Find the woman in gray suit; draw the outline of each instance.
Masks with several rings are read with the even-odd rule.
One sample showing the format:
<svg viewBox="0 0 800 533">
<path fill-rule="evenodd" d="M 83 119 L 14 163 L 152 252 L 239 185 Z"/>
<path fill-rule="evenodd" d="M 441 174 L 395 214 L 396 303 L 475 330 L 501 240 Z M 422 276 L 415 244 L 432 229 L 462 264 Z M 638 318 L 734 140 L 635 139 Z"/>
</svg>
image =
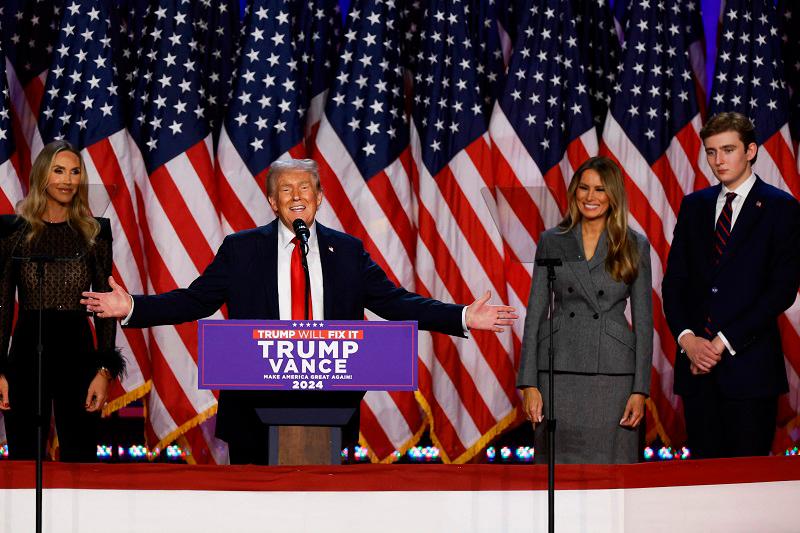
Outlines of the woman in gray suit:
<svg viewBox="0 0 800 533">
<path fill-rule="evenodd" d="M 562 463 L 629 463 L 637 461 L 639 438 L 637 429 L 644 417 L 646 398 L 649 392 L 653 339 L 650 245 L 644 236 L 627 227 L 628 210 L 622 175 L 617 165 L 606 157 L 589 158 L 575 173 L 568 188 L 568 212 L 559 225 L 541 234 L 536 258 L 560 258 L 564 265 L 556 270 L 554 328 L 554 346 L 556 443 L 556 461 Z M 549 341 L 547 275 L 546 269 L 536 267 L 534 272 L 525 325 L 517 387 L 523 391 L 524 412 L 534 425 L 536 456 L 546 458 L 546 437 L 543 398 L 548 398 L 548 345 Z M 630 299 L 633 328 L 629 327 L 624 311 Z"/>
</svg>

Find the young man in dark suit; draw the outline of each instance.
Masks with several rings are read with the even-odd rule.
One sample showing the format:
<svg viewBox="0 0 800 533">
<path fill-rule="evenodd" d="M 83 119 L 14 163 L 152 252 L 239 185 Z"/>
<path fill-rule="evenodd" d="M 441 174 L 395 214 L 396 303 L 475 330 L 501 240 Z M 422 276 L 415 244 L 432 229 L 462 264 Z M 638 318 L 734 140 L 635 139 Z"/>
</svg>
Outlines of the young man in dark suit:
<svg viewBox="0 0 800 533">
<path fill-rule="evenodd" d="M 394 285 L 364 249 L 361 240 L 331 229 L 315 221 L 316 212 L 323 200 L 317 165 L 313 160 L 284 160 L 273 163 L 267 175 L 267 197 L 276 217 L 270 224 L 226 236 L 210 266 L 187 288 L 151 296 L 131 296 L 112 279 L 110 293 L 86 292 L 81 302 L 101 317 L 123 318 L 123 326 L 146 327 L 191 321 L 209 316 L 226 303 L 230 319 L 303 319 L 304 315 L 305 280 L 303 274 L 295 277 L 300 262 L 298 245 L 294 241 L 293 221 L 301 218 L 310 229 L 308 259 L 311 298 L 309 316 L 316 320 L 362 320 L 365 308 L 388 320 L 417 320 L 419 328 L 464 337 L 468 329 L 500 331 L 518 317 L 512 307 L 487 304 L 489 292 L 468 306 L 449 304 L 417 295 Z M 228 442 L 232 464 L 267 464 L 267 433 L 254 411 L 258 407 L 304 407 L 323 406 L 358 407 L 364 392 L 288 391 L 230 391 L 220 392 L 216 431 L 218 437 Z M 344 430 L 343 440 L 355 445 L 358 437 L 358 412 Z"/>
<path fill-rule="evenodd" d="M 662 287 L 664 309 L 669 326 L 679 345 L 675 363 L 674 391 L 682 397 L 690 451 L 693 457 L 703 458 L 763 455 L 769 454 L 775 429 L 778 396 L 788 390 L 777 317 L 795 301 L 800 280 L 800 205 L 791 195 L 762 181 L 751 169 L 757 154 L 754 126 L 748 118 L 738 113 L 721 113 L 711 118 L 700 133 L 708 162 L 719 184 L 688 195 L 682 200 Z"/>
</svg>

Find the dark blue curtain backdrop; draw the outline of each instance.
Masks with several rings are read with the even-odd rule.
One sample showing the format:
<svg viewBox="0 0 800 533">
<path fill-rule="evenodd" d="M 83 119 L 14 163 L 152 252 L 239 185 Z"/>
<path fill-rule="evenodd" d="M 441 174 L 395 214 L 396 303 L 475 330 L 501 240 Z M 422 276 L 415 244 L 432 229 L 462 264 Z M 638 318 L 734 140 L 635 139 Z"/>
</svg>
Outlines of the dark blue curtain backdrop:
<svg viewBox="0 0 800 533">
<path fill-rule="evenodd" d="M 710 97 L 710 85 L 713 78 L 714 70 L 714 63 L 716 56 L 716 36 L 719 19 L 720 7 L 722 0 L 700 0 L 704 23 L 704 28 L 707 46 L 707 81 L 706 94 Z M 343 18 L 345 18 L 348 11 L 351 0 L 340 0 Z M 242 14 L 247 1 L 241 0 Z M 610 0 L 612 7 L 618 0 Z M 403 1 L 412 1 L 410 0 L 400 0 Z"/>
</svg>

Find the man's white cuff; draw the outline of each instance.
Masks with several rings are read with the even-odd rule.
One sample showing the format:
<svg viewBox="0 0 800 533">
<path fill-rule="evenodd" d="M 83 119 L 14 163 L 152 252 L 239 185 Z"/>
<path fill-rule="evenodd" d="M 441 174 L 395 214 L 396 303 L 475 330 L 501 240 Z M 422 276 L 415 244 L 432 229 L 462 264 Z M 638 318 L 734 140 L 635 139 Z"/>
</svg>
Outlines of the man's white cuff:
<svg viewBox="0 0 800 533">
<path fill-rule="evenodd" d="M 130 319 L 132 315 L 134 307 L 134 300 L 132 295 L 129 295 L 131 305 L 130 306 L 130 310 L 128 314 L 121 320 L 120 324 L 123 326 L 127 326 Z"/>
</svg>

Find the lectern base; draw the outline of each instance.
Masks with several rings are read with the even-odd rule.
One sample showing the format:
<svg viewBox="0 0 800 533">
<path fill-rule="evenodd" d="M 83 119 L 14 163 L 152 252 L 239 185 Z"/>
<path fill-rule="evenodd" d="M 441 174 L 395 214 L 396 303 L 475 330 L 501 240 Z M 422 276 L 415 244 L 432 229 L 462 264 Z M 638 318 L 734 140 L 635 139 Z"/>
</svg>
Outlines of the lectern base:
<svg viewBox="0 0 800 533">
<path fill-rule="evenodd" d="M 358 407 L 306 408 L 257 408 L 256 412 L 262 422 L 268 426 L 268 465 L 274 465 L 336 465 L 341 464 L 342 436 L 342 429 L 356 416 Z"/>
<path fill-rule="evenodd" d="M 341 429 L 337 427 L 299 426 L 269 426 L 269 465 L 336 465 L 341 464 Z"/>
</svg>

